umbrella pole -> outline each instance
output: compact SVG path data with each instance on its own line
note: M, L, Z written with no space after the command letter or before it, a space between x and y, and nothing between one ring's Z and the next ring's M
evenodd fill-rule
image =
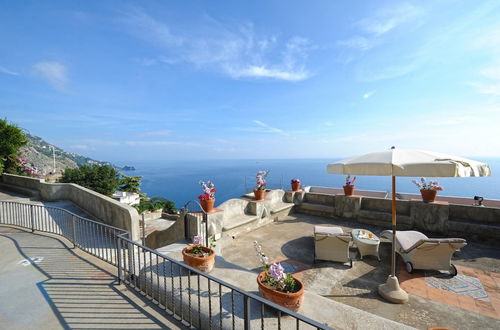
M392 233L393 231L392 240L391 261L391 276L395 276L395 249L396 227L396 177L392 175Z
M395 249L396 227L396 177L392 175L392 229L393 233L392 237L391 260L391 274L385 283L378 286L378 291L381 296L389 302L402 304L408 301L408 294L404 290L400 288L399 284L398 279L395 275Z

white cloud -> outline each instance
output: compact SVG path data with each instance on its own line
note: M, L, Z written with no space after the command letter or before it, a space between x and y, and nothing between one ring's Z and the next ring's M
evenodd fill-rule
M422 14L422 9L407 3L403 3L396 6L392 6L379 11L372 17L367 18L360 21L356 24L363 32L376 36L380 36L396 28L397 27L414 19Z
M252 24L242 24L235 26L227 26L213 19L196 27L196 30L191 33L185 30L175 31L166 23L158 20L140 10L136 9L124 15L120 21L126 25L130 33L147 41L169 55L162 54L153 58L142 59L138 60L145 65L152 65L161 63L170 65L185 62L202 69L218 71L233 78L267 78L290 81L298 81L308 79L312 74L305 68L305 60L312 47L307 39L295 36L285 40L279 40L274 36L258 36L254 31Z
M168 141L126 141L125 144L129 146L201 146L200 144L188 142Z
M173 133L172 132L171 130L153 130L155 131L150 131L138 134L138 136L143 137L160 136L169 136Z
M495 66L497 67L490 67L480 70L481 75L482 75L487 78L496 80L500 80L500 66Z
M361 36L356 36L352 38L351 39L338 41L337 44L344 47L356 49L363 51L369 50L370 49L374 47L377 43L378 42L374 39Z
M139 9L132 9L131 11L124 13L123 19L121 21L130 27L130 32L142 38L157 44L169 47L174 46L179 46L184 43L184 39L181 37L173 34L168 26L156 20Z
M289 134L281 129L273 127L261 121L257 120L253 120L254 123L266 130L263 131L271 133L275 133L283 135L288 136Z
M473 40L472 41L474 46L478 48L498 50L500 50L500 29L492 29L488 31L485 31L481 30L481 34L477 36L478 37Z
M421 59L415 59L412 61L408 59L405 59L401 61L410 63L402 63L400 64L394 63L388 66L385 66L381 63L368 63L358 66L356 70L356 76L359 80L364 81L370 82L394 78L399 77L405 75L414 71L419 67Z
M2 66L0 66L0 73L9 74L7 75L12 75L16 76L20 74L19 73L12 71Z
M375 94L376 90L371 90L373 91L370 91L366 93L364 93L362 97L365 99L367 99L371 97L371 96Z
M91 150L95 150L95 148L87 145L78 144L76 145L72 145L68 147L71 149L75 149L87 151Z
M64 91L67 88L68 80L66 67L62 64L58 62L50 61L44 61L46 62L41 62L34 64L33 68L37 74L41 76L45 80L56 89Z
M80 141L74 141L77 142L81 142L91 146L119 146L121 143L117 141L101 139L83 139Z
M360 20L354 24L358 28L362 35L356 35L348 39L336 42L339 46L356 49L362 51L366 51L371 49L377 45L382 44L382 36L401 25L410 22L419 17L423 13L422 9L409 4L402 3L397 6L393 6L386 8L380 10L370 17Z
M472 82L468 84L471 85L469 86L475 87L478 92L478 93L488 95L500 96L500 82L490 83L476 82Z
M293 81L300 81L308 78L310 75L307 71L286 71L274 69L270 69L265 67L259 66L251 66L247 68L239 67L235 69L231 68L227 69L228 73L233 77L238 78L242 77L265 78L273 78L282 80Z

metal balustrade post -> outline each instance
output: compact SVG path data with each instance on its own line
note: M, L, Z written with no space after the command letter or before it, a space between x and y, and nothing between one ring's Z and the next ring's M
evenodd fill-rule
M203 209L202 212L203 216L203 220L205 223L205 234L204 232L205 240L205 246L208 247L209 247L208 227L208 215Z
M76 216L72 215L72 237L73 249L76 248L76 228L75 217Z
M249 296L245 295L243 297L243 303L244 321L244 329L246 330L250 330L250 311Z
M145 246L146 246L145 241L146 237L145 236L145 216L143 212L142 214L142 219L141 217L142 221L142 245Z
M120 240L116 232L114 232L115 237L116 253L117 261L117 265L118 285L122 284L121 283L122 271L121 259L121 255Z
M30 218L31 232L33 233L35 229L34 226L34 205L30 205Z

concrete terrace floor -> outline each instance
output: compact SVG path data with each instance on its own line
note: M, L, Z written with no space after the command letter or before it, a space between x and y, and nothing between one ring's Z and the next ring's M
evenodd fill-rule
M484 244L469 241L467 246L454 255L453 263L457 266L460 275L476 278L481 281L482 285L488 296L488 299L475 299L465 295L431 287L427 281L443 278L449 281L449 276L444 273L415 270L413 275L407 273L399 256L397 266L401 285L409 294L410 298L408 303L400 305L389 303L380 298L377 292L377 285L385 282L390 271L390 243L381 243L380 248L381 263L374 257L368 256L360 261L356 248L351 249L351 256L354 260L353 268L339 263L327 262L313 263L313 225L338 225L348 232L355 228L369 229L378 236L382 230L388 229L345 220L326 218L300 214L294 214L280 221L272 223L237 237L229 247L225 247L222 253L226 260L256 272L260 272L260 265L254 252L253 241L258 241L271 260L283 262L286 270L292 272L303 281L307 290L340 302L407 325L422 329L439 326L457 329L500 329L500 265L499 244Z
M0 226L0 250L2 254L0 267L0 329L87 329L91 328L110 329L116 328L127 329L178 329L183 328L180 323L168 316L151 303L128 289L123 285L117 285L114 275L116 268L78 249L70 249L71 243L57 236L27 232L6 226Z

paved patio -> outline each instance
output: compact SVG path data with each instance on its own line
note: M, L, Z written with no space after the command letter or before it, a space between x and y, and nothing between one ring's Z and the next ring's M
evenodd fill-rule
M251 243L255 240L262 244L264 250L271 259L283 262L286 270L292 272L304 281L306 289L323 296L407 325L422 329L439 326L443 326L458 329L500 329L500 257L498 253L500 245L471 242L460 252L456 253L453 260L459 271L459 276L451 279L446 273L415 271L413 275L408 274L398 257L398 271L402 287L408 291L410 298L408 304L398 305L388 303L379 297L377 290L378 284L384 283L390 271L390 243L382 243L380 247L381 263L374 257L367 256L360 261L356 249L351 249L351 257L355 259L353 268L338 263L328 262L313 263L313 251L314 243L312 234L314 225L334 225L342 227L346 232L356 228L362 228L370 230L378 236L382 230L388 229L339 219L329 219L308 215L296 214L235 238L232 245L224 249L223 256L226 260L257 272L261 269ZM463 288L465 282L470 288Z
M32 233L0 225L0 250L2 254L0 265L0 322L2 329L87 329L92 328L109 329L113 328L138 329L178 329L182 328L179 322L169 317L150 302L135 294L122 285L117 285L113 273L117 270L108 264L77 249L70 249L71 244L63 239L43 234Z

